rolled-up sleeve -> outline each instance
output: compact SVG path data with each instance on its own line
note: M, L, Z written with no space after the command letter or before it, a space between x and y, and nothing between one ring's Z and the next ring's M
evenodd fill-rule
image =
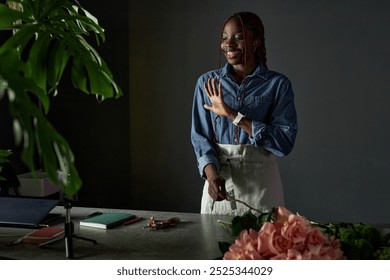
M205 109L203 106L206 102L205 94L203 90L203 81L202 77L198 79L195 90L194 95L192 111L191 139L192 144L194 148L195 154L197 161L199 173L202 177L205 177L204 170L205 166L209 164L214 164L219 171L219 162L216 150L215 149L215 143L213 143L214 136L213 123L213 113Z
M263 147L278 156L284 156L290 153L294 145L298 129L297 120L297 116L294 99L294 93L289 80L285 78L280 81L275 95L272 113L266 122L252 120L252 135L251 140L253 145Z

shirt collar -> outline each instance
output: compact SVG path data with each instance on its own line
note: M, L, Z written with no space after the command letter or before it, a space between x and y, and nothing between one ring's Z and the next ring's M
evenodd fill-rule
M259 63L252 74L248 75L248 77L257 76L265 80L267 80L269 75L269 70L260 63ZM224 67L221 70L220 76L227 76L232 66L228 63L226 63Z

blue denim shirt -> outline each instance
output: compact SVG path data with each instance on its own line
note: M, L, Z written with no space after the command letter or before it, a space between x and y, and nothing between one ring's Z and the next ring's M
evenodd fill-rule
M231 66L227 63L223 68L207 72L199 77L194 94L192 114L191 141L193 145L200 175L204 177L204 168L207 164L214 163L218 170L220 166L217 152L215 148L215 142L222 144L248 144L264 148L278 156L285 156L292 150L297 132L297 116L294 101L294 94L289 80L284 75L271 71L260 65L250 75L246 76L242 84L237 84L229 72ZM222 86L223 98L227 105L246 116L252 120L252 138L243 130L239 128L237 137L236 128L230 119L216 115L211 111L205 109L202 105L211 103L204 89L204 84L209 77L218 79L219 73ZM239 139L239 143L236 143L235 139Z

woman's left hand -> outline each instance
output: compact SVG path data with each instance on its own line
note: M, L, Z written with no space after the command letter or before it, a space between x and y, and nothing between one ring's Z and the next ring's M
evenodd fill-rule
M216 114L220 116L224 116L228 117L232 112L232 109L223 101L222 86L220 82L219 82L217 87L217 82L216 78L208 78L208 82L204 84L204 87L209 98L211 102L211 106L207 104L204 104L204 108L212 111Z

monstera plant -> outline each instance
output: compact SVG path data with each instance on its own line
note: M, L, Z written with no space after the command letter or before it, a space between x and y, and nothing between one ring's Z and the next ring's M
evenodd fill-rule
M70 75L70 81L76 89L82 93L94 95L100 101L109 98L117 98L122 95L122 91L114 80L111 72L92 44L97 46L105 40L104 30L98 23L97 19L76 1L66 0L14 0L0 3L0 30L6 39L0 42L0 102L7 97L9 104L9 111L13 120L14 136L16 142L21 148L21 159L33 173L37 168L36 158L43 164L39 167L45 171L52 182L63 186L63 192L67 195L71 196L77 193L83 183L74 164L74 156L68 143L58 132L48 120L47 115L50 109L50 100L59 93L58 88L66 68ZM0 165L6 161L10 151L0 150ZM58 176L59 171L68 176Z

